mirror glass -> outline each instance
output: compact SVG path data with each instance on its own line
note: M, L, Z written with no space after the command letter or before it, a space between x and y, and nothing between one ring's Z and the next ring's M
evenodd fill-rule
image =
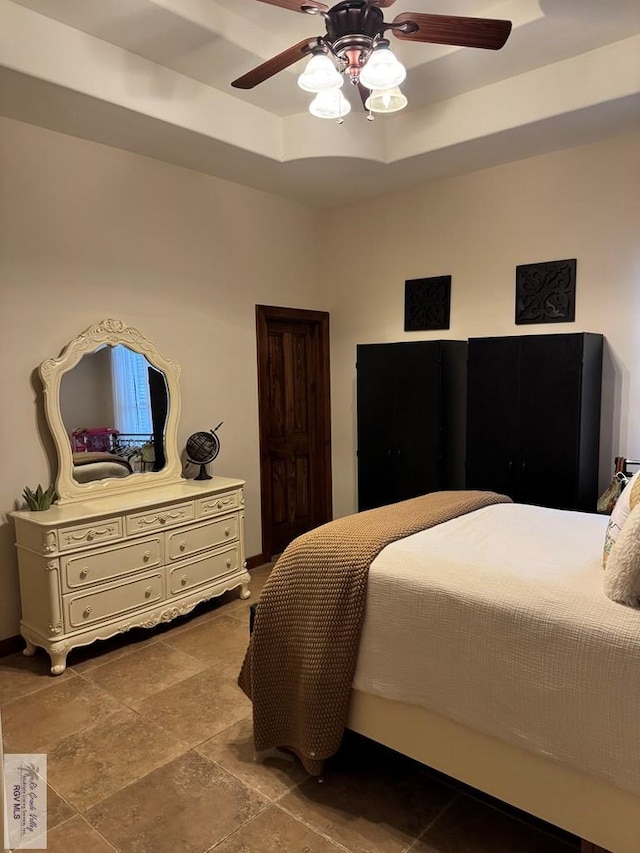
M163 356L154 344L135 328L120 320L108 318L90 327L68 343L59 357L45 360L38 368L43 385L45 413L57 451L58 465L55 484L58 504L66 504L95 497L120 495L177 484L183 481L182 464L177 444L180 409L179 365Z
M152 365L145 356L121 344L111 345L106 344L83 356L75 366L62 377L60 389L60 407L63 424L71 445L73 481L81 483L110 478L123 478L135 473L163 471L166 462L165 435L168 406L168 396L166 378L163 372Z

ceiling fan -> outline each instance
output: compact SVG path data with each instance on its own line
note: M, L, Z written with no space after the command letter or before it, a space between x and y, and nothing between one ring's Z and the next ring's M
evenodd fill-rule
M313 114L328 118L341 117L350 108L339 90L345 77L358 86L364 104L369 111L392 112L406 105L407 101L397 88L407 72L391 52L387 32L402 40L497 50L503 47L511 31L512 23L506 20L404 12L386 23L381 9L391 6L396 0L342 0L331 8L315 0L258 0L275 6L324 18L326 32L325 36L304 39L230 83L234 88L251 89L306 56L312 56L307 69L298 80L300 87L317 95L310 109ZM312 108L320 101L319 112Z

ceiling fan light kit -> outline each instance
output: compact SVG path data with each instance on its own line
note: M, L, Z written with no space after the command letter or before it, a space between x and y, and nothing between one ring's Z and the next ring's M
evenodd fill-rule
M341 120L351 111L351 105L339 88L336 89L326 90L319 92L309 106L310 113L316 117L320 118Z
M369 96L365 101L364 105L366 109L373 113L377 113L386 114L396 112L407 106L407 98L398 87L395 87L387 90L373 90Z
M406 70L391 51L389 40L384 36L387 31L401 40L498 50L504 45L511 31L511 22L504 20L404 12L390 22L385 22L381 9L391 6L396 0L342 0L331 8L315 0L259 0L264 3L324 18L326 36L301 41L231 83L235 88L250 89L306 56L312 55L306 68L297 81L301 89L317 94L309 108L314 117L342 119L352 108L340 90L345 77L359 88L364 106L371 120L373 112L390 113L403 109L408 101L398 88L406 76Z
M344 84L344 79L328 55L322 50L316 49L303 72L298 78L298 84L300 88L308 92L317 93L326 90L330 90L339 88Z
M388 40L382 39L372 51L360 71L359 80L365 87L371 90L385 90L397 87L406 79L406 69L396 58L390 48Z

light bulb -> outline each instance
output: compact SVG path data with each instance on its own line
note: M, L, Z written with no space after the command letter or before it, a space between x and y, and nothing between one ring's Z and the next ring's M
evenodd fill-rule
M311 114L319 118L338 119L342 118L350 112L351 106L349 102L344 96L340 89L333 89L319 92L309 106L309 110Z
M373 51L369 57L360 74L360 82L367 88L374 90L387 90L395 87L402 83L406 76L406 69L395 57L385 40L377 47Z
M330 58L324 53L315 53L310 59L304 71L298 78L298 84L303 90L315 93L323 91L336 89L341 87L344 81L342 76L338 71Z
M385 90L373 90L365 102L366 109L376 113L392 113L403 109L408 102L406 97L397 86L393 88Z

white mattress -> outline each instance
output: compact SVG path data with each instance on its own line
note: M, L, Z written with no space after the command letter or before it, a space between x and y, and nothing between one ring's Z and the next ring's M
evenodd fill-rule
M608 780L640 795L640 612L608 600L603 593L601 560L607 517L513 504L499 503L388 545L373 562L369 577L366 612L354 685L358 690L422 706L464 724Z

